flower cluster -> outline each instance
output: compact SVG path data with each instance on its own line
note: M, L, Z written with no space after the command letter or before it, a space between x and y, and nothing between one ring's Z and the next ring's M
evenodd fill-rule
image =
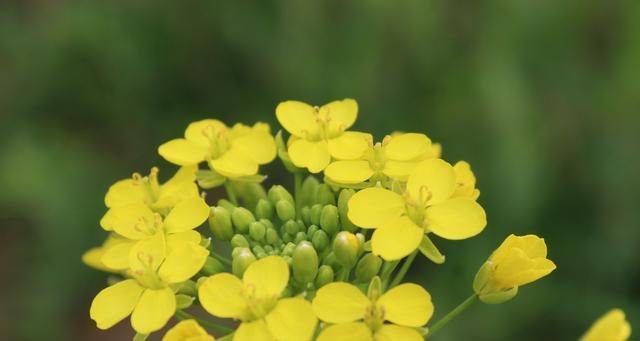
M159 145L158 152L165 160L180 167L170 179L163 183L155 166L146 177L137 173L112 185L105 196L106 212L99 224L109 235L103 244L84 253L83 260L87 265L111 273L109 286L98 293L91 304L90 315L99 329L108 329L129 316L138 341L164 328L173 317L179 322L166 332L163 341L214 340L213 333L223 340L252 341L422 340L431 336L476 299L491 305L512 299L521 287L551 273L556 265L548 259L545 241L534 235L507 237L476 273L471 297L435 323L429 324L435 309L429 292L420 285L402 281L419 254L439 265L446 261L436 245L437 239L462 240L481 234L488 221L479 199L475 176L467 162L449 163L441 158L441 147L422 133L391 133L378 142L369 134L350 130L359 113L356 101L347 99L316 107L295 100L279 103L274 113L284 129L273 136L267 123L227 125L213 118L190 123L183 136ZM601 335L617 335L621 341L629 336L631 328L618 326L625 318L615 311L596 324L583 340L604 340ZM264 186L260 167L278 158L293 176L293 192L280 185ZM223 186L228 197L214 201L209 190Z

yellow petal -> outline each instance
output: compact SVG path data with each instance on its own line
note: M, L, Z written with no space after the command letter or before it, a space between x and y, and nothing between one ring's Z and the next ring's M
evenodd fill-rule
M476 180L475 176L471 170L470 166L467 162L463 161L459 161L453 166L456 176L456 184L457 186L453 196L456 197L465 197L470 198L474 200L477 199L477 194L480 194L475 188Z
M427 227L430 231L443 238L454 240L466 239L474 236L478 234L483 230L487 223L485 211L478 203L470 199L464 198L456 198L428 207L425 212Z
M109 215L114 229L118 234L127 238L136 240L146 238L155 233L153 226L155 220L154 213L145 205L141 203L134 203L126 205L115 207L111 209Z
M266 317L267 326L275 338L280 341L306 341L311 339L315 331L318 320L315 315L310 303L304 299L300 298L286 298L278 301L276 306Z
M383 294L377 302L377 306L383 306L385 313L385 319L399 325L410 327L420 327L426 324L431 317L434 311L434 307L431 301L431 297L425 289L418 285L411 283L405 283L395 287Z
M545 258L529 258L522 249L516 248L511 248L506 251L504 258L500 262L495 264L495 271L492 280L494 284L493 286L499 289L505 289L530 283L547 275L553 271L556 267L553 262Z
M200 326L195 320L183 320L170 329L163 337L162 341L213 341L216 339L207 333L205 329Z
M204 161L207 155L209 155L209 150L202 146L193 143L185 139L174 139L165 143L158 147L158 153L166 160L174 164L185 166L194 165Z
M294 165L301 168L307 168L312 173L317 173L322 171L330 162L330 155L328 149L328 144L324 141L312 142L300 139L292 142L288 150L289 156Z
M547 247L543 238L533 235L518 236L510 234L494 252L490 258L494 263L500 263L504 261L507 251L513 248L521 249L529 258L543 258L547 256Z
M173 233L182 232L193 229L201 225L209 216L209 207L203 199L199 197L192 197L182 201L173 208L165 219L164 222L164 227L168 233Z
M205 310L215 316L225 318L235 318L237 319L241 317L246 307L246 302L242 294L244 286L241 280L229 273L221 273L209 277L198 287L198 294L199 300Z
M128 265L130 270L136 272L147 272L149 268L155 271L165 259L166 253L166 243L163 233L157 233L157 234L149 238L136 242L129 252L128 257L129 255Z
M355 321L364 318L366 308L371 304L369 300L356 286L342 282L334 282L324 286L318 290L312 302L313 309L319 319L325 322L332 323L343 323Z
M132 248L136 242L132 241L128 241L114 245L105 249L100 259L102 264L109 269L114 270L126 270L129 266L129 255Z
M397 180L406 181L411 173L414 171L418 163L419 162L407 161L401 161L387 160L384 165L382 172L389 177Z
M186 243L168 254L165 260L160 267L158 271L159 276L167 283L179 283L188 280L198 272L203 266L209 254L209 251L200 245L191 243Z
M413 199L430 204L436 204L445 201L451 197L455 190L455 173L452 166L448 163L440 159L428 159L419 163L409 177L407 184L407 189Z
M256 131L237 138L232 141L232 149L248 156L259 164L265 164L270 162L276 157L276 147L274 138L268 133Z
M372 147L372 137L369 133L353 132L348 131L343 133L342 133L336 137L328 140L328 146L331 156L339 160L352 160L362 158L367 151Z
M169 253L187 243L199 244L202 239L200 233L195 230L188 230L188 231L176 233L171 234L166 237L167 251Z
M333 325L324 328L318 337L316 341L372 341L374 340L370 330L364 323L352 322L350 323L345 323Z
M415 159L429 150L431 146L431 141L425 134L407 133L405 134L395 135L389 139L387 144L384 147L385 156L389 159L399 161L407 161Z
M141 297L131 316L131 323L134 330L139 333L146 334L156 331L162 328L174 314L176 310L176 301L175 296L171 289L167 288L155 290L147 289L143 292Z
M195 183L195 172L197 168L196 166L184 166L168 181L160 187L160 190L156 201L153 206L158 209L171 208L184 199L198 196L198 189Z
M209 162L210 166L216 171L224 176L232 178L244 176L256 175L258 171L258 163L248 156L236 150L231 149L225 153L220 157Z
M110 187L105 197L105 205L110 208L111 207L120 206L132 203L143 202L146 197L142 187L135 183L133 179L125 179L117 182Z
M251 285L255 288L257 297L268 297L279 296L285 288L289 279L289 267L287 263L282 257L276 256L268 256L252 263L246 270L243 275L243 282L247 285Z
M244 322L240 324L233 337L233 341L277 341L271 334L264 320L257 320L252 322Z
M424 339L420 333L414 329L395 325L389 324L384 324L375 334L375 341L423 341Z
M110 208L103 216L100 221L100 225L104 230L109 231L113 231L114 229L114 225L113 216Z
M316 119L316 110L311 106L305 103L297 101L286 101L279 104L276 109L276 116L281 125L291 134L303 138L317 134L318 126Z
M331 132L341 132L347 129L353 125L357 117L358 111L358 105L356 101L352 99L345 99L331 102L322 106L319 111L319 116L327 118L329 121L329 127Z
M114 272L115 270L111 268L106 266L102 260L102 258L107 251L113 247L123 243L129 243L130 241L115 234L110 234L105 240L101 246L93 248L85 252L82 256L82 260L85 264L89 266L103 271L110 272Z
M94 299L91 305L90 312L90 317L96 322L98 329L108 329L126 317L131 313L138 302L143 290L135 280L129 279L117 283L102 290Z
M228 129L224 123L218 120L212 119L205 119L199 121L193 122L189 124L185 131L185 138L191 143L204 148L208 148L210 144L210 137L215 136L220 132L226 131Z
M378 227L385 222L396 218L402 215L405 211L405 202L402 196L389 190L374 187L372 188L367 188L358 192L351 197L348 203L348 218L356 225L363 228L374 228Z
M369 179L373 175L373 171L370 167L368 161L361 161L357 160L355 161L335 161L328 165L324 173L329 179L337 183L344 184L355 184L363 182Z
M372 239L372 252L388 261L394 260L398 260L407 256L418 248L424 234L424 230L418 226L407 217L403 216L395 219L384 222L373 234Z
M597 320L594 323L585 334L581 337L580 341L624 341L628 340L631 334L631 328L629 322L625 320L625 315L623 311L619 309L612 309Z

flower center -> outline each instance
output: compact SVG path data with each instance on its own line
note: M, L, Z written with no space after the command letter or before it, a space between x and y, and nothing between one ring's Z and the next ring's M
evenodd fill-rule
M161 229L163 225L163 221L161 215L158 213L154 213L153 218L154 219L150 221L147 217L140 217L134 226L135 230L146 235L151 236L155 235L157 231Z
M210 125L203 129L202 133L209 141L209 150L211 158L215 159L219 158L230 149L231 145L231 140L228 129L221 127L217 127Z
M159 194L160 190L160 186L158 182L158 175L157 177L159 171L157 167L152 167L148 176L143 176L138 173L134 173L132 176L134 186L140 186L144 195L143 199L144 203L150 206L157 201Z
M378 305L373 303L367 307L365 311L364 322L369 328L373 332L377 331L384 324L385 314L385 307L382 305Z
M243 289L242 294L246 301L246 309L241 317L242 321L249 322L261 319L268 315L275 306L279 298L278 294L270 297L260 297L256 295L256 289L254 285L248 284Z
M166 284L161 278L156 271L154 264L154 257L151 255L143 252L137 253L137 257L142 267L131 272L132 277L137 280L140 285L146 288L155 290L165 288Z

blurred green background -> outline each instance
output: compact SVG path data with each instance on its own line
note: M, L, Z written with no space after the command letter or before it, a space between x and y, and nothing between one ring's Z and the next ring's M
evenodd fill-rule
M469 161L479 179L480 201L488 212L489 226L479 237L459 242L436 241L448 258L443 267L423 262L415 267L409 279L423 283L432 294L437 318L469 295L476 269L508 233L544 235L558 269L550 277L522 289L515 300L500 306L476 305L438 334L437 340L569 340L577 338L597 316L614 306L623 308L640 336L640 155L640 1L575 1L459 1L157 1L3 0L0 4L0 268L0 340L119 340L132 336L127 322L106 333L97 330L87 315L91 299L104 285L105 275L82 266L80 254L106 236L97 224L104 210L103 197L110 183L158 164L165 176L175 169L156 155L157 145L181 134L189 121L214 116L229 123L265 120L278 130L273 109L281 100L296 99L318 104L345 97L357 98L361 108L355 129L373 131L378 139L391 130L423 131L444 146L444 159ZM277 174L271 180L291 182L278 163L268 169Z

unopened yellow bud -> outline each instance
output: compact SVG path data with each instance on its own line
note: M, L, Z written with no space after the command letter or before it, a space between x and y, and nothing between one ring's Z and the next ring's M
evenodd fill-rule
M356 263L361 247L360 242L357 237L353 234L349 232L345 231L340 231L336 236L333 243L333 251L335 254L337 262L344 267L348 269L353 268Z

